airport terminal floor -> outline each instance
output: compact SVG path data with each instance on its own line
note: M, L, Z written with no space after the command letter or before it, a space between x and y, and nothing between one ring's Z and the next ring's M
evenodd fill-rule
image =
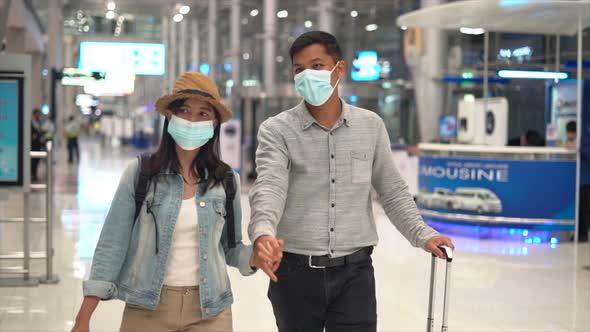
M590 243L582 243L577 246L565 241L553 247L547 243L535 244L468 238L452 236L456 247L450 300L449 331L544 331L548 332L569 331L590 331ZM115 148L103 146L96 140L83 139L80 164L67 165L65 148L59 149L57 154L55 207L55 272L62 280L57 284L28 288L0 287L0 332L61 332L70 330L82 299L82 281L88 274L96 242L121 173L127 162L141 152L128 147ZM425 331L430 259L423 251L411 247L389 222L379 205L375 204L375 215L380 241L373 255L377 287L378 331ZM232 287L235 294L235 302L232 307L234 331L277 331L270 303L267 298L268 277L260 272L250 277L243 277L234 269L230 269ZM92 319L91 331L100 332L118 331L124 304L115 300L101 303ZM13 251L21 245L21 225L0 224L0 254ZM0 215L9 216L20 211L22 202L17 194L12 199L0 203ZM43 226L32 225L32 250L42 250L44 243ZM33 216L43 214L43 195L33 195L30 210ZM247 195L248 185L243 185L241 195L244 212L243 224L247 226L249 211ZM38 261L32 264L32 274L43 274L43 264ZM436 317L440 324L440 300Z

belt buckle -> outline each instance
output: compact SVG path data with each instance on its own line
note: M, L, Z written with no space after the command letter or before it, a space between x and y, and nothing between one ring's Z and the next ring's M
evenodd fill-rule
M316 266L312 264L312 257L314 256L309 256L309 267L315 269L324 269L327 267L323 266Z

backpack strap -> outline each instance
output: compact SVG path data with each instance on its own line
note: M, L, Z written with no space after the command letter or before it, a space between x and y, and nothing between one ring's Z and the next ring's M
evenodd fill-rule
M224 176L223 185L225 190L226 196L226 201L225 205L226 211L227 237L228 235L228 248L236 248L235 222L235 217L234 213L233 202L236 196L235 177L233 171L229 170Z
M139 167L138 168L139 172L137 182L135 188L135 210L134 221L138 218L141 208L146 197L148 188L152 175L151 167L150 163L151 153L145 153L138 156Z

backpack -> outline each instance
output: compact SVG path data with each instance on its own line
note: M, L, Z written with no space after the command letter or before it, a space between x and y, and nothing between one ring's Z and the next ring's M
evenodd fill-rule
M235 229L235 220L233 204L236 194L235 178L233 173L230 169L224 176L223 184L226 195L225 208L226 206L226 216L225 216L227 228L228 248L236 248ZM139 165L138 169L139 169L138 179L135 188L135 210L134 223L138 217L149 187L149 183L154 175L152 172L149 161L151 157L151 153L145 153L138 156Z

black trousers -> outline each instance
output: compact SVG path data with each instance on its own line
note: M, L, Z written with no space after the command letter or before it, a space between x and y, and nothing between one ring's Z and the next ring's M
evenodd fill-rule
M581 185L580 188L580 194L579 217L579 230L578 235L580 240L588 240L588 227L590 223L590 185Z
M376 332L377 321L374 272L371 258L367 257L365 261L324 269L314 269L299 261L290 261L284 258L277 272L278 283L270 282L268 296L271 301L279 332L320 332L324 331L331 332Z
M67 138L68 158L68 162L72 164L74 157L75 156L77 162L79 162L79 150L78 139L77 137Z

